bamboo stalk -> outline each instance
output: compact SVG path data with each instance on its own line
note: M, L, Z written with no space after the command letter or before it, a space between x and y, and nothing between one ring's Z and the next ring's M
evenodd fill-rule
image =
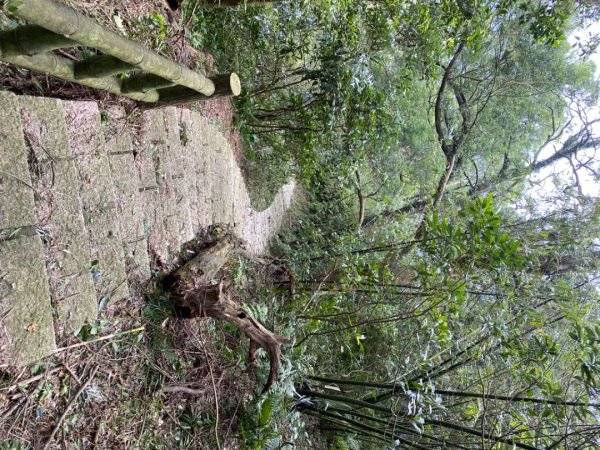
M151 91L144 93L123 93L121 90L121 81L115 77L109 77L78 79L75 78L74 67L74 61L51 53L44 53L30 56L24 55L6 56L8 55L0 55L0 59L17 66L23 67L28 69L46 73L50 75L83 85L98 89L105 90L113 94L122 95L135 100L147 102L155 102L159 99L157 91Z
M302 389L297 392L301 395L309 397L319 398L327 400L337 401L345 404L358 406L359 407L365 408L390 414L391 415L395 415L391 408L377 404L367 402L349 397L342 396L338 396L310 390Z
M99 25L92 19L80 14L68 6L56 3L51 0L9 0L4 4L8 12L82 44L100 50L125 62L136 66L146 72L154 74L208 96L212 95L215 90L214 83L208 78L145 48L141 45Z
M280 0L204 0L203 5L206 8L221 8L236 7L241 5L248 6L255 6L255 5L279 3Z
M132 76L128 79L123 81L122 92L126 93L137 92L147 92L153 90L174 86L173 82L153 74L140 74Z
M236 73L232 73L227 75L221 75L211 78L215 86L215 91L213 95L219 97L239 96L241 92L241 82L238 75Z
M75 78L78 79L94 77L102 77L128 72L136 67L110 55L96 55L81 61L75 62Z
M159 99L156 106L167 106L180 105L222 97L238 96L241 92L241 83L237 73L232 73L228 75L219 76L212 79L215 86L215 90L213 95L209 97L205 96L183 86L176 86L159 90Z
M510 402L527 402L541 404L548 404L566 406L600 407L600 403L582 402L543 398L525 397L516 395L512 396L507 396L492 394L486 394L464 391L455 391L451 390L435 389L432 393L459 397L476 398L505 401ZM386 389L394 393L400 390L402 386L397 383L385 383L367 382L352 380L333 378L314 376L308 376L309 379L323 383L327 383L344 385L369 387ZM422 390L410 385L410 390Z
M12 56L37 54L57 49L78 46L77 42L47 30L36 25L27 25L16 28L12 30L0 33L0 55Z

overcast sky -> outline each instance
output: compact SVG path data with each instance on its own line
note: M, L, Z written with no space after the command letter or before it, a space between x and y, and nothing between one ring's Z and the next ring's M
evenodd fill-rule
M559 194L566 184L574 186L573 180L574 180L573 172L569 162L563 158L552 166L545 169L531 177L535 184L529 192L537 199L552 197ZM584 195L598 198L600 195L600 181L593 178L592 174L587 169L581 169L578 171L580 184ZM554 153L561 145L562 141L550 144L542 150L539 159L543 159ZM568 128L563 135L563 140L567 138L576 131L580 129L581 122L577 120L573 120L570 130ZM596 79L600 79L600 50L598 50L590 57L596 66ZM600 117L600 105L596 105L585 112L589 120ZM600 33L600 23L596 23L584 32L583 39L587 33ZM591 150L585 155L581 155L580 160L584 161L595 153ZM595 154L596 168L600 168L598 162L600 158L600 148ZM575 43L575 35L570 37L569 42ZM599 136L600 134L600 126L595 128Z

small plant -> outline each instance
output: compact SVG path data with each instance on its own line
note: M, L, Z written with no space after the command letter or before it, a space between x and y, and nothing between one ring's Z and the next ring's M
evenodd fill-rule
M186 123L182 123L180 124L179 133L180 142L183 146L187 146L189 142L189 131L188 127Z
M137 32L139 36L147 36L149 32L152 39L151 44L154 50L160 53L167 47L167 41L171 34L171 28L162 15L156 11L152 11L148 16L141 18L137 27L141 31Z
M1 443L0 444L0 450L26 450L29 448L24 444L17 438Z

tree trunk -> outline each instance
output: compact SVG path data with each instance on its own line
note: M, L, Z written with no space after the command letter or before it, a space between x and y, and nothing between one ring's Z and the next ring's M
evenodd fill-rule
M266 384L263 389L263 393L267 391L277 379L279 374L282 344L290 342L290 339L276 334L267 329L255 319L244 309L227 280L221 279L223 275L222 269L238 256L248 256L241 246L241 242L232 235L227 235L201 252L191 260L165 277L163 284L168 293L178 315L184 318L207 317L223 320L235 326L247 335L250 339L250 346L248 358L249 365L254 365L256 358L256 351L259 347L264 349L268 354L270 359L270 373Z

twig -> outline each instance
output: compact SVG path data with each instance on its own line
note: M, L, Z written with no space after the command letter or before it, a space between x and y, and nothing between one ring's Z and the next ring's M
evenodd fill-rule
M206 393L206 389L194 389L186 386L182 386L176 385L175 386L171 385L172 386L165 386L162 390L162 392L167 393L183 393L193 395L203 395Z
M329 271L320 283L309 300L306 304L303 309L303 312L306 312L309 306L317 296L318 293L321 289L323 285L331 275L335 273L337 269L337 262L335 262L334 266L331 271Z
M26 385L45 377L50 375L60 370L60 366L49 371L22 381L16 383L6 388L4 388L0 389L0 391L5 390L8 392L10 392L14 390L23 385Z
M144 331L146 326L142 326L134 329L129 330L121 332L110 334L93 340L82 342L65 347L57 348L54 353L58 353L67 350L84 346L98 342L110 339L124 335Z
M4 420L11 416L13 412L27 400L26 397L22 397L24 398L19 399L14 405L5 412L4 412L0 418L1 418L3 422Z
M93 443L93 448L96 449L98 448L99 437L101 432L103 422L103 418L101 417L97 428L94 434Z
M218 432L219 418L219 407L218 396L214 376L212 369L212 367L205 343L204 336L202 336L202 346L204 351L208 366L211 378L212 386L214 395L215 409L215 421L214 432L216 441L217 449L221 450Z
M36 137L36 143L46 154L53 163L54 163L58 162L56 160L48 149L42 144L41 139L40 139ZM31 137L31 133L25 131L24 136L27 142L28 146L32 149L34 148Z
M42 448L42 450L48 449L52 442L57 432L71 407L82 393L84 390L93 379L95 375L99 368L97 365L92 371L89 378L86 381L80 388L69 402L61 416L59 418L53 430L46 443Z
M185 34L185 28L186 30L189 26L189 25L195 14L196 10L201 2L199 1L201 0L196 0L196 2L195 2L192 10L189 17L186 20L182 27L182 33Z
M75 380L76 380L77 384L81 385L81 381L79 378L69 366L65 363L62 363L63 366Z
M68 58L74 61L79 61L77 60L79 59L74 56L61 49L58 49L57 52L63 56Z
M20 182L31 189L35 192L37 192L36 190L31 184L17 176L8 172L0 170L0 174L2 174L9 177L14 179Z
M6 319L10 313L14 308L15 307L9 307L4 313L0 314L0 321L2 321Z

